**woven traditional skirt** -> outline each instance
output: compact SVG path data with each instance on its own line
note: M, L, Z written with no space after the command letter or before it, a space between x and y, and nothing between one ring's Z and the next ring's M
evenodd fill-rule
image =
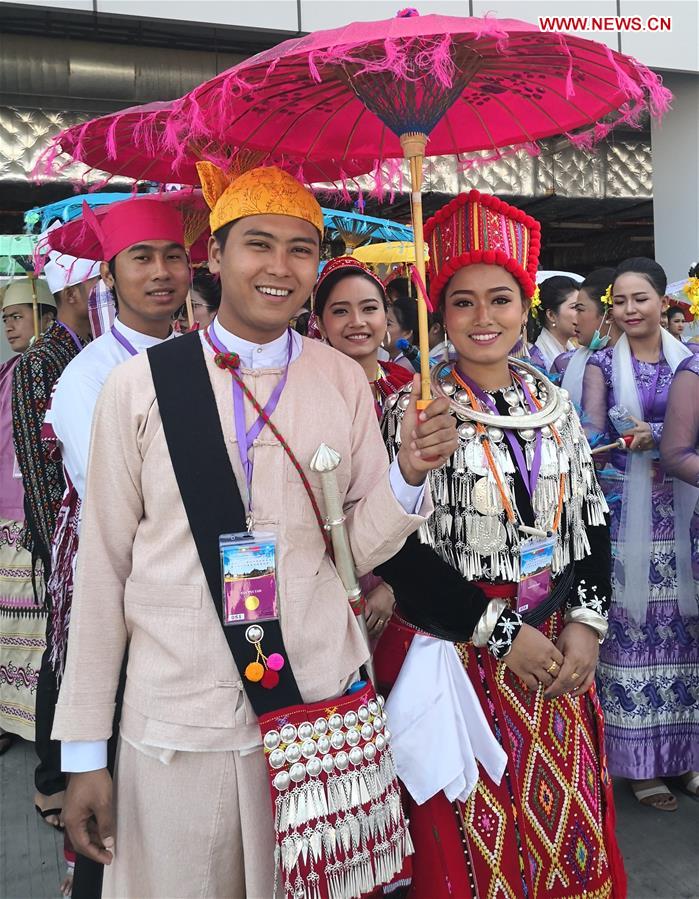
M35 698L42 655L45 649L46 613L43 604L37 605L34 600L31 578L31 555L18 543L22 523L0 518L0 729L33 741L35 737ZM42 597L43 583L39 577L37 584L37 594Z
M594 688L581 698L567 696L547 701L541 692L534 694L501 662L496 662L490 653L467 644L456 646L489 723L508 758L505 776L497 786L484 771L467 803L450 803L442 792L421 806L410 803L410 827L414 845L412 899L480 899L487 896L536 899L622 899L626 894L624 869L614 833L615 817L612 793L605 760L602 715ZM413 635L393 619L376 654L378 681L394 680L398 670L395 661L407 650ZM539 629L555 640L563 625L558 612ZM425 762L439 765L438 758Z

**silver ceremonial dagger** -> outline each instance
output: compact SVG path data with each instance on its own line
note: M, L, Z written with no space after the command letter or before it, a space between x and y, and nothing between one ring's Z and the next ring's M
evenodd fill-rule
M345 517L337 480L336 471L341 461L341 455L323 442L315 452L310 464L311 470L320 475L321 485L324 499L326 528L330 531L333 546L336 568L346 590L349 602L357 618L358 622L369 648L370 644L366 622L363 611L362 592L357 579L354 561L345 524ZM370 677L374 678L373 665L370 660L367 666Z

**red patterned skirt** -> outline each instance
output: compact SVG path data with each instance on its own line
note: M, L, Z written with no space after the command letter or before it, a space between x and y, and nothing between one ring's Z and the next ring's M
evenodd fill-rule
M506 771L499 786L483 771L472 796L464 803L450 803L442 792L421 806L410 802L410 827L414 845L412 899L480 899L492 896L515 899L625 899L626 878L615 835L615 815L611 783L606 767L602 714L594 687L582 698L567 695L548 701L541 692L534 694L501 662L497 662L489 652L464 643L456 647L495 736L509 757ZM394 682L415 631L393 618L376 649L375 659L378 682L386 686ZM558 612L539 629L555 641L562 628L562 616ZM425 763L439 764L438 758Z

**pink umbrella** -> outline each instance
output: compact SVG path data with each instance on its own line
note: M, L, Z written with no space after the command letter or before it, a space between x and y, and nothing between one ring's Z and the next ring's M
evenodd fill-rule
M446 155L518 145L533 151L538 140L563 133L580 145L591 146L621 121L636 124L647 110L658 116L668 108L671 97L658 76L636 61L601 44L574 36L539 31L538 27L523 21L418 15L415 10L405 10L394 19L350 25L289 40L242 63L204 83L175 103L166 139L213 140L240 148L288 154L306 165L321 157L354 165L364 159L366 171L374 160L405 158L410 162L413 222L419 280L425 280L421 194L423 160L429 140L429 155ZM423 400L429 397L427 302L418 290Z
M181 130L174 116L175 105L171 102L154 102L133 107L73 126L59 133L39 158L33 174L39 178L50 172L59 172L77 160L95 170L140 181L146 180L164 183L176 182L189 185L199 185L195 162L203 160L211 161L226 171L265 164L275 164L290 171L306 183L343 181L365 171L361 165L340 164L328 159L316 159L303 165L284 152L271 153L263 150L238 150L213 136L192 136Z

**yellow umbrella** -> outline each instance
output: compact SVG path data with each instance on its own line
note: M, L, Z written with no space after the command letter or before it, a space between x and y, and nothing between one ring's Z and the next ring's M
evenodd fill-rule
M389 242L371 244L355 249L352 256L365 264L377 264L410 263L414 264L416 258L414 241L393 241ZM425 245L424 259L428 261L428 251Z

